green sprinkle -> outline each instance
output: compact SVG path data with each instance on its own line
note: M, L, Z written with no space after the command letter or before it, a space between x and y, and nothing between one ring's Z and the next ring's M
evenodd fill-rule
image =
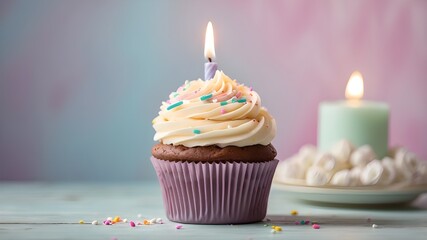
M305 223L304 219L303 221L302 219L300 222L301 225L304 225Z
M226 101L224 101L219 104L222 106L224 106L228 104L228 102Z
M204 101L209 99L212 98L213 94L207 94L209 95L205 95L201 97L200 98L201 101Z
M170 110L183 104L183 101L178 101L180 102L177 102L167 107L167 110Z
M246 101L246 99L244 98L240 99L238 99L237 102L241 103L245 103Z
M235 103L237 101L234 97L232 100L232 103Z
M174 98L178 96L179 94L180 93L175 93L173 96Z
M200 134L202 132L200 130L196 129L194 129L193 132L195 134Z

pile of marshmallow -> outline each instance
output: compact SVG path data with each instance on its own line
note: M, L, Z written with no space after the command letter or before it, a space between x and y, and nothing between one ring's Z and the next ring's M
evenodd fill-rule
M355 149L352 143L346 140L341 140L332 147L329 152L319 152L316 147L310 145L306 145L301 148L298 153L286 160L279 163L275 176L276 181L313 186L390 186L396 184L400 186L427 184L427 162L418 160L415 155L404 148L394 148L390 150L388 156L379 161L376 156L372 148L368 144Z

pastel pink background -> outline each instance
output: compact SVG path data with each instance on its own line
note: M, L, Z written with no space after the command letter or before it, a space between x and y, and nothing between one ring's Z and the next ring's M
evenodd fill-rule
M276 118L278 125L278 133L274 143L281 159L288 157L304 144L316 142L318 104L322 101L343 99L346 82L352 71L360 69L365 79L365 99L387 102L391 108L390 131L390 145L404 145L423 159L427 158L427 1L371 1L367 0L357 1L80 1L42 1L1 1L0 6L0 179L41 180L121 180L148 179L156 177L149 159L153 133L150 120L155 117L161 102L186 79L194 79L203 76L203 45L205 28L208 21L213 21L216 39L217 61L226 74L254 88L261 95L263 103Z

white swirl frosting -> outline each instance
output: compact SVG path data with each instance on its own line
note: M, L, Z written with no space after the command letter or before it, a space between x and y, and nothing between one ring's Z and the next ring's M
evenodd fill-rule
M163 144L182 145L189 147L215 145L222 147L229 146L236 146L241 147L259 144L264 145L270 144L276 133L276 124L274 118L269 114L265 108L261 107L261 100L258 94L250 88L233 80L227 76L221 71L217 71L213 79L205 81L201 80L186 81L184 85L178 88L176 92L171 93L167 102L163 102L160 108L159 116L153 120L153 126L156 132L153 140L162 142Z

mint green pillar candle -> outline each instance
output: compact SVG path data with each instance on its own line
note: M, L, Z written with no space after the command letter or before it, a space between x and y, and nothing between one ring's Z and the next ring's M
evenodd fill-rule
M318 134L318 146L320 150L328 151L334 144L343 139L349 140L357 147L367 144L371 146L380 160L388 153L388 129L389 109L387 105L382 103L363 101L353 104L347 101L340 101L338 102L325 102L320 104L319 111Z
M387 155L388 149L389 108L387 104L379 102L363 101L361 99L363 95L363 80L362 75L358 72L354 72L351 76L346 89L346 96L348 100L332 102L324 102L320 104L318 117L318 146L321 151L329 151L334 144L343 139L349 140L357 147L364 145L370 145L376 153L378 159L381 159Z

